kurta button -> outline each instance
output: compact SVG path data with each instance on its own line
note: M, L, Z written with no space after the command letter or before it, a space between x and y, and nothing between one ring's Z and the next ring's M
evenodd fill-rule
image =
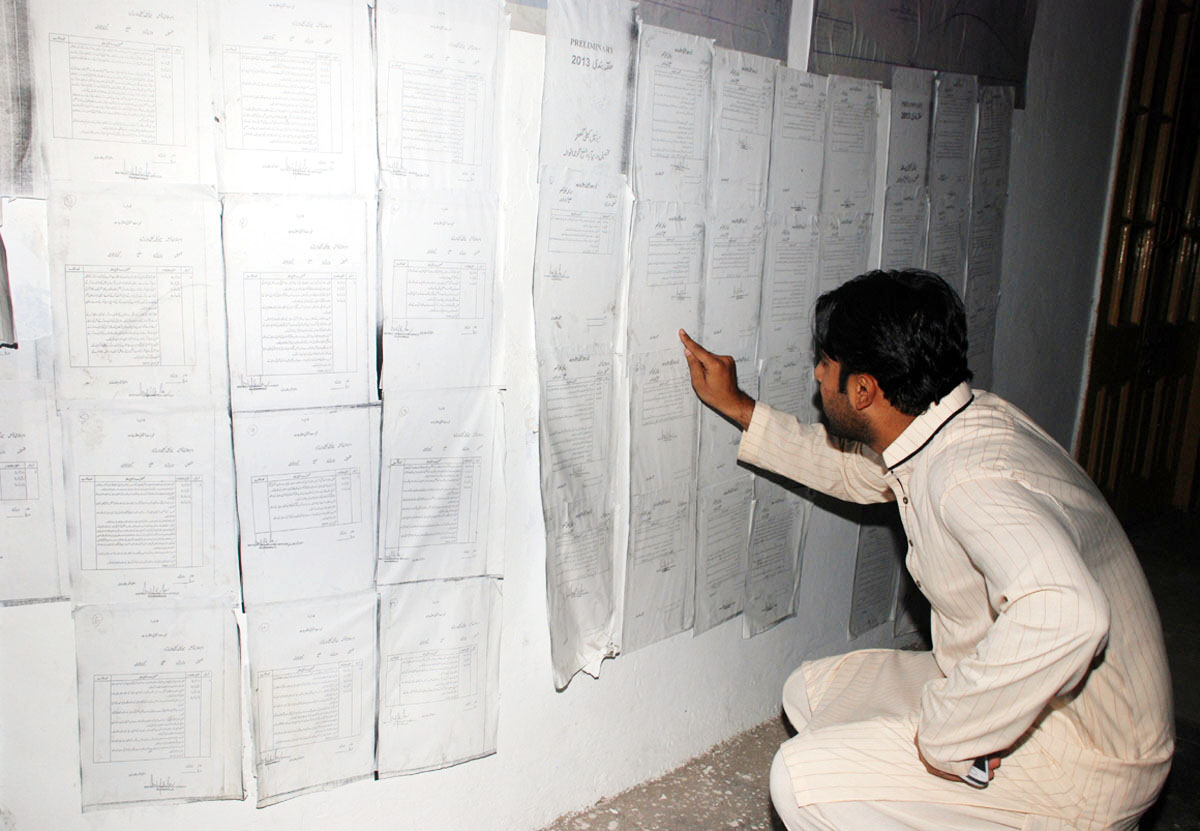
M913 548L913 542L910 540L908 540L908 546L910 549Z
M908 504L909 501L907 497L903 497L902 500L903 504Z
M919 590L922 586L921 582L918 579L916 582L915 580L915 585Z

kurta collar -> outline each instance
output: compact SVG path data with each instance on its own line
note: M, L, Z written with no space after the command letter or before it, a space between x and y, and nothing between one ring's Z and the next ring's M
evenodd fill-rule
M902 464L924 447L942 427L969 405L974 397L968 384L963 382L939 401L933 404L923 413L915 418L905 429L883 452L882 457L887 468L891 470Z

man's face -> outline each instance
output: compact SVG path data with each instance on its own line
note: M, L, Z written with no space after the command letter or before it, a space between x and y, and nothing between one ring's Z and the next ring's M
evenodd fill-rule
M840 363L822 354L814 369L814 377L819 386L821 402L829 434L833 436L870 445L872 438L872 432L869 423L865 417L851 405L847 390L840 388L839 380L841 373Z

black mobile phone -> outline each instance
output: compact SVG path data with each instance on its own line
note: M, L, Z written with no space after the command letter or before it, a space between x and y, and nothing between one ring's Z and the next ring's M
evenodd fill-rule
M966 783L976 788L986 788L989 782L989 757L985 756L976 759L966 775L961 777Z

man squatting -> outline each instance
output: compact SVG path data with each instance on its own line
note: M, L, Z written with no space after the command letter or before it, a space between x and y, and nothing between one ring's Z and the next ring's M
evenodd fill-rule
M1168 772L1174 744L1170 685L1159 617L1134 551L1103 496L1063 448L1019 410L994 394L970 389L964 308L954 291L937 275L916 271L869 272L818 298L815 314L815 371L825 424L804 424L739 390L733 358L711 354L680 330L695 392L703 402L743 429L738 459L844 500L864 503L896 500L908 541L906 566L931 606L932 652L869 649L804 663L785 681L783 710L798 733L779 748L769 773L772 801L787 828L886 831L893 829L1131 829L1156 797ZM977 759L984 759L981 789L963 781Z

